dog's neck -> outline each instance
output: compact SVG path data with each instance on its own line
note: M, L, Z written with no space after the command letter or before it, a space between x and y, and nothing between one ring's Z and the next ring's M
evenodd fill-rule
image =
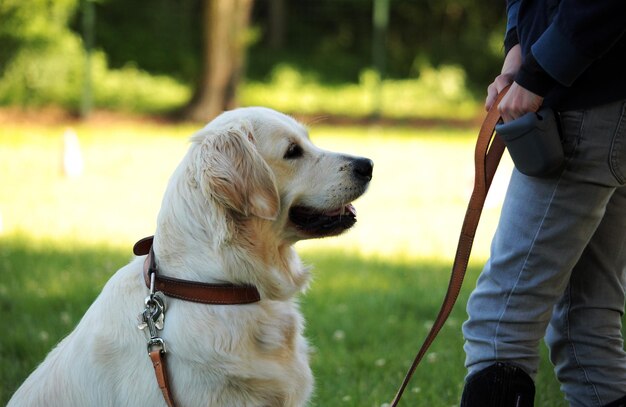
M271 222L253 217L247 218L236 218L225 209L215 205L210 205L213 210L206 212L207 205L201 201L194 202L198 195L177 189L181 188L180 184L171 182L165 195L163 204L158 219L154 242L154 249L158 265L162 274L172 277L214 283L250 284L259 290L262 299L285 300L306 288L310 275L309 270L304 266L291 245L272 238L273 234ZM183 184L183 188L193 188L192 185Z
M183 236L169 235L157 227L154 245L155 253L161 274L171 277L213 283L247 284L255 286L261 294L261 299L287 300L306 288L309 280L309 271L303 264L291 246L274 246L262 257L248 247L224 243L216 246L215 242L196 239L187 239L189 235Z

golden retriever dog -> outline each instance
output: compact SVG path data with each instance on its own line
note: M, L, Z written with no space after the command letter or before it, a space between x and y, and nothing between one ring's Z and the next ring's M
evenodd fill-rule
M304 406L309 399L313 388L313 377L309 367L307 342L303 336L303 320L295 297L307 287L311 275L291 246L299 240L337 235L352 227L356 221L356 214L351 202L365 192L372 176L373 162L368 159L323 150L312 144L304 127L292 118L267 108L243 108L223 113L192 137L189 150L169 181L158 217L153 246L154 257L161 275L200 282L255 286L260 295L260 301L243 305L208 305L167 297L166 316L160 336L166 344L167 371L173 398L180 407ZM144 300L148 294L143 272L146 256L138 256L112 276L73 332L56 346L13 396L8 406L112 407L166 406L146 350L146 332L138 329L138 315L145 307Z

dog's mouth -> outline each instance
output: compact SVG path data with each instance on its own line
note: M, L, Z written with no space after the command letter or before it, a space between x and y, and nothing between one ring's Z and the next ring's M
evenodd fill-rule
M322 237L338 235L350 228L356 223L356 210L352 204L348 203L340 207L329 210L321 210L304 206L295 206L290 209L289 214L289 219L296 227L300 231L312 237Z

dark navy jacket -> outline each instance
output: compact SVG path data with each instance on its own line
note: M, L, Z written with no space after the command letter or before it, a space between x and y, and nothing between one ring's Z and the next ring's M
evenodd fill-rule
M560 110L582 109L620 100L626 100L626 0L507 0L507 32L505 40L506 53L517 43L521 45L523 62L515 81L525 88L545 98L544 105Z

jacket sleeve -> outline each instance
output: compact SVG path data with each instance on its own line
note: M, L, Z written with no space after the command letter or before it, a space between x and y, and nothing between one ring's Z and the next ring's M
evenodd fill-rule
M504 41L505 55L509 52L511 48L519 43L517 32L517 21L520 2L522 0L507 0L507 4L506 8L507 12L507 19L506 32Z
M626 32L626 0L607 0L599 1L577 0L562 0L554 19L547 29L531 47L531 52L525 59L516 80L520 85L542 96L558 83L565 86L569 86L597 59L603 56Z

